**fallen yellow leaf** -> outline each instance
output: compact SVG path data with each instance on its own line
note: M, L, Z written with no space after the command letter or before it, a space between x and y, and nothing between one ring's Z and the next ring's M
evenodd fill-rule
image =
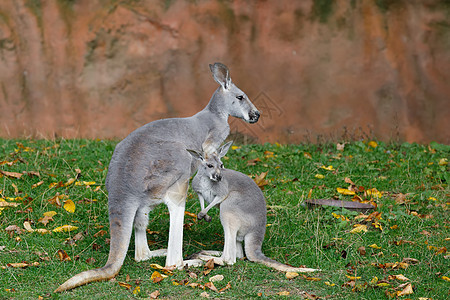
M326 176L323 175L321 174L317 174L316 173L315 178L322 179Z
M382 196L382 192L379 191L375 188L371 188L373 189L369 189L364 192L369 196L373 196L375 198L381 198Z
M335 218L340 219L344 221L348 221L350 220L346 217L342 215L339 215L333 212L332 213L332 214Z
M446 276L442 276L441 278L446 281L449 281L450 283L450 278Z
M366 225L360 224L355 224L353 229L349 232L352 233L367 232L368 230Z
M274 152L269 151L265 151L264 154L266 158L270 158L274 157Z
M140 292L140 287L138 286L136 286L132 293L135 295L139 294Z
M377 286L382 287L388 287L391 285L389 283L385 282L380 282L382 283L378 283Z
M376 244L373 244L371 245L368 246L375 249L379 249L383 248L381 247Z
M355 192L348 189L338 187L337 189L336 189L338 193L346 195L355 195Z
M440 159L438 164L441 166L446 166L448 163L448 159L446 158L442 158Z
M51 217L55 216L57 213L58 212L53 211L50 211L43 213L44 216Z
M325 166L321 166L321 168L329 171L333 171L334 169L332 165L330 165L326 167Z
M352 280L362 279L361 278L360 276L356 277L357 276L352 276L346 275L346 277Z
M74 184L77 186L89 186L94 185L97 183L94 181L78 181Z
M371 148L376 148L378 146L377 142L373 141L370 141L368 144L368 146L373 147Z
M302 274L302 277L307 280L310 281L320 281L323 279L314 277L309 277L305 275Z
M335 286L335 284L333 283L331 283L327 281L323 282L325 283L325 285L333 287L331 286Z
M286 276L287 279L292 279L300 275L298 274L300 273L294 272L287 272L285 276Z
M78 227L77 226L69 225L65 225L58 227L54 229L53 228L53 232L68 232L78 229Z
M167 275L164 275L158 272L159 271L154 271L151 276L151 280L155 283L157 283L164 279L168 277Z
M276 293L281 296L288 296L291 294L287 291L283 291Z
M71 178L63 185L67 187L68 186L72 185L76 180L75 178Z
M75 203L71 200L69 199L64 201L64 206L63 206L65 210L71 213L74 213L75 209Z

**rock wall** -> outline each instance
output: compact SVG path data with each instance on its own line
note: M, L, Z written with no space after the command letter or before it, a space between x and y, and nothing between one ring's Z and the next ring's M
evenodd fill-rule
M382 0L333 1L329 0L280 1L208 1L168 0L164 1L114 0L0 0L0 137L50 137L122 138L134 129L152 120L168 117L192 115L204 107L217 86L210 75L208 64L217 61L228 64L234 82L245 91L263 113L261 121L253 125L230 119L236 138L260 142L293 142L372 137L388 140L450 143L450 2L445 0L402 1Z

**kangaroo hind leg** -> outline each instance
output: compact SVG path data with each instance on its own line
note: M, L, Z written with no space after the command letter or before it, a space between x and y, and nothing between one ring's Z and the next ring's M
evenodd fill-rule
M153 257L161 256L165 256L167 252L167 249L161 249L153 251L150 251L148 245L146 231L148 224L148 215L152 208L147 206L148 207L140 207L137 211L134 219L135 241L135 259L137 262L147 260Z
M168 206L170 222L169 229L169 236L166 262L166 266L170 266L174 265L178 267L183 266L182 248L183 238L183 227L185 208L185 204L189 180L188 179L176 183L168 189L164 198L164 203Z

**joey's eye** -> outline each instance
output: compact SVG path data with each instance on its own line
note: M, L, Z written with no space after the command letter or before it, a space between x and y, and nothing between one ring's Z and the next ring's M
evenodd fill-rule
M213 165L211 164L207 164L208 169L209 168L213 168Z
M239 100L243 100L244 96L243 98L243 95L240 95L235 97Z
M222 163L220 167L221 168L222 168L223 170L224 166Z

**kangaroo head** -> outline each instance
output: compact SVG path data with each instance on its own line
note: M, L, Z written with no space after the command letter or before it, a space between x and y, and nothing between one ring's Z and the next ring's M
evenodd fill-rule
M198 171L198 174L206 177L210 179L211 181L218 182L222 180L222 171L224 168L221 158L226 155L232 142L228 142L217 150L211 153L206 153L203 151L200 153L194 150L187 150L193 157L201 161Z
M240 118L249 123L255 123L259 120L260 113L250 100L247 95L234 84L231 80L230 73L227 67L220 63L216 63L213 65L209 65L213 76L216 82L222 86L216 91L216 93L219 99L217 100L222 102L220 105L221 113L233 116L234 117Z

